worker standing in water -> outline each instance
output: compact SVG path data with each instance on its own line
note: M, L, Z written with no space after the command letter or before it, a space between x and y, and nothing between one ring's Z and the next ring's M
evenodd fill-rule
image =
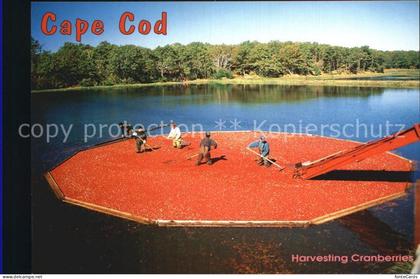
M268 156L270 152L270 148L269 145L264 136L261 136L258 141L256 141L248 145L248 148L257 148L259 149L259 153L260 155L257 161L258 165L263 166L269 167L271 164L269 160L268 161Z
M136 147L137 153L141 153L145 151L146 150L147 138L147 134L145 129L141 128L135 130L133 130L132 135L135 139L136 143Z
M211 154L210 156L210 151L212 147L215 149L217 148L217 142L212 139L211 138L210 132L206 132L205 136L206 137L202 139L200 143L200 153L198 154L198 158L196 164L197 166L201 164L201 162L203 159L204 157L204 163L206 163L209 165L213 164L212 163Z
M177 123L173 122L171 124L171 129L169 134L167 138L172 140L173 147L176 148L180 149L182 146L182 137L180 129L176 124Z

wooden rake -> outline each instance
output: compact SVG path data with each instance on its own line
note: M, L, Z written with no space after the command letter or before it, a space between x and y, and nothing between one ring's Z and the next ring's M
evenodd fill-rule
M264 157L255 151L251 149L248 146L246 149L251 152L268 161L275 166L279 168L279 171L281 171L285 169L285 167L283 167L280 165L269 159Z

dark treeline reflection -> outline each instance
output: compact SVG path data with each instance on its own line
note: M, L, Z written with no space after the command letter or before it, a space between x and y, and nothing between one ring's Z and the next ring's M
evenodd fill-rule
M322 97L368 97L372 95L380 95L384 90L380 88L364 88L328 87L304 86L254 85L197 85L199 86L177 87L174 92L173 88L160 88L159 92L164 96L176 94L189 96L190 97L175 101L188 104L195 103L217 103L221 104L226 103L261 104L296 102L304 101L310 99Z
M354 87L291 86L283 85L226 85L211 84L207 85L176 85L136 88L94 89L86 91L75 90L71 92L73 94L57 93L44 93L35 97L38 99L48 98L48 103L55 102L61 103L65 100L71 102L78 102L97 99L102 96L116 101L120 98L136 99L140 97L145 98L161 98L161 104L206 104L215 103L219 104L228 103L261 104L296 102L304 101L310 99L324 97L357 97L366 98L373 95L379 95L384 92L384 88Z

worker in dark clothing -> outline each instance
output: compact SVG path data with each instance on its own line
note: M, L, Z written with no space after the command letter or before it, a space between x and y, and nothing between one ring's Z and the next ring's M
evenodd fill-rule
M271 164L268 160L267 161L270 150L269 145L264 136L261 136L259 140L252 143L247 147L252 148L257 148L259 149L259 153L260 155L257 161L258 165L263 166L269 167Z
M133 131L132 135L135 139L136 143L136 147L137 153L141 153L145 151L146 149L147 139L147 135L146 131L142 128L141 128Z
M210 132L206 132L205 136L206 137L202 139L200 143L200 151L196 164L197 166L201 164L201 162L203 159L204 157L204 163L206 163L209 165L213 164L212 163L212 160L210 155L210 151L212 147L215 149L217 148L217 144L214 140L210 138Z
M122 137L127 138L125 137L130 137L132 130L132 126L125 121L123 122L121 122L118 124L121 130Z

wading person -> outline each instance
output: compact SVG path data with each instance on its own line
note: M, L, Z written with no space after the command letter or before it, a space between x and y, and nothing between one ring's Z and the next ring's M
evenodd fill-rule
M205 136L206 137L202 139L200 143L200 151L196 164L197 166L200 165L204 157L204 163L206 163L209 165L213 164L212 163L211 154L210 156L210 151L212 147L215 149L217 148L217 142L210 138L211 137L210 132L206 132Z
M171 124L171 129L169 134L167 138L170 139L172 139L172 144L174 148L176 148L180 149L182 146L182 140L180 128L178 127L177 126L175 122L174 122L172 123Z
M135 139L136 143L136 151L137 153L141 153L145 151L146 149L147 139L147 135L146 131L142 128L141 128L133 131L132 135Z
M271 164L268 160L267 161L270 150L269 145L264 136L261 136L258 141L256 141L248 145L248 148L258 148L260 156L259 156L257 161L258 165L263 166L269 167Z

